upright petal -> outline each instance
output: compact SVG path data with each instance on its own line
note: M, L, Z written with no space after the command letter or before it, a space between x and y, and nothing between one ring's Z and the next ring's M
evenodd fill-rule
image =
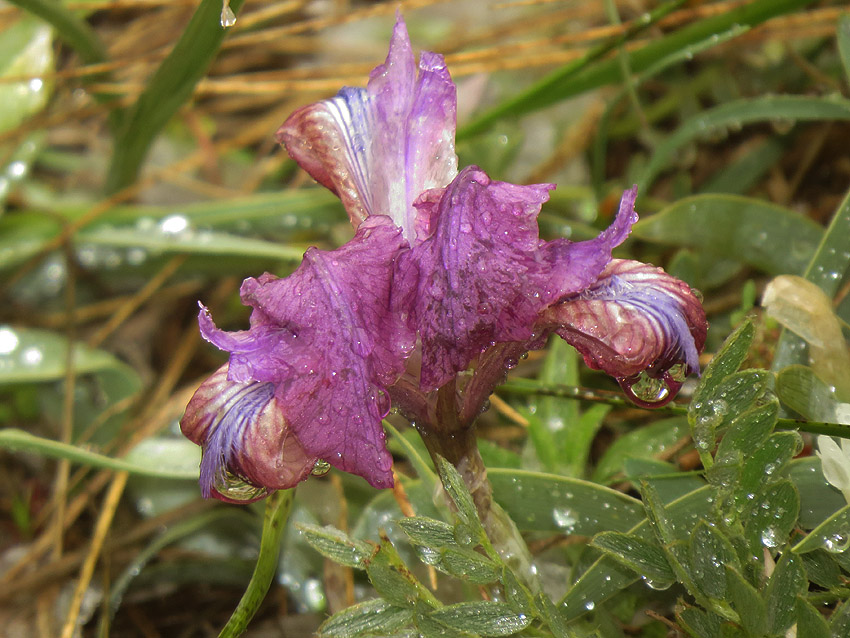
M551 275L551 265L540 259L536 218L553 185L520 186L494 181L475 166L462 171L438 199L436 191L427 192L418 203L433 232L427 239L402 257L394 297L394 307L408 310L409 326L419 331L422 343L421 386L427 391L438 387L467 367L473 358L497 341L525 341L530 338L539 312L547 301L540 296Z
M250 331L230 334L219 330L202 316L202 332L208 340L231 353L230 379L274 383L274 395L288 424L308 454L325 460L340 469L363 476L375 487L392 486L391 458L385 446L381 420L389 409L385 389L403 371L405 358L413 348L414 336L400 320L389 311L394 260L406 245L398 229L387 217L375 216L361 224L353 240L336 251L308 250L301 266L289 277L281 280L269 275L243 282L242 301L254 308Z
M672 400L683 379L670 369L682 364L688 372L699 373L698 356L704 345L707 329L706 317L700 301L687 284L667 274L659 268L636 261L615 259L610 262L596 282L582 292L563 299L546 310L541 317L541 325L553 330L579 350L590 367L602 370L618 379L623 387L638 404L659 405ZM632 390L642 373L665 382L667 387L660 387L650 396Z
M355 227L370 214L389 215L410 243L414 243L416 211L412 203L426 189L445 187L457 173L457 159L454 149L454 136L456 124L456 90L441 56L425 52L421 56L418 73L404 21L398 16L386 61L372 72L367 89L345 88L334 98L304 107L290 116L277 133L277 137L294 159L318 181L340 196Z
M227 365L220 368L198 388L189 403L180 424L185 436L204 448L200 471L201 494L206 498L213 496L227 502L250 502L263 497L271 490L291 488L308 476L318 458L307 454L285 421L274 396L274 385L267 383L241 383L227 380Z

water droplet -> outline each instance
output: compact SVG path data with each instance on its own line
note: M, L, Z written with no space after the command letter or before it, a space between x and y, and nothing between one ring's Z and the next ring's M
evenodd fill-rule
M173 235L178 234L186 230L189 225L189 220L184 215L174 214L175 215L170 215L162 219L159 225L160 231L165 234L169 234Z
M7 327L2 327L0 330L0 355L4 355L9 354L17 348L19 341L15 332Z
M310 473L314 476L320 477L326 475L329 471L331 467L330 463L322 459L316 461Z
M761 541L764 546L770 548L777 547L780 543L779 533L777 529L772 527L766 527L761 534Z
M21 358L24 364L34 366L39 364L43 359L43 352L37 347L33 346L26 349L22 352Z
M251 502L263 497L269 492L265 487L259 487L249 483L240 477L225 469L222 473L216 477L214 487L222 496L234 502Z
M571 509L567 508L555 508L552 512L553 519L556 525L566 533L572 533L578 521Z
M223 4L220 19L220 23L223 28L227 28L235 25L236 21L236 17L230 6L230 0L223 0Z
M850 534L843 532L837 532L824 539L823 545L826 550L831 553L844 553L850 546Z
M595 607L595 602L591 601L587 601L584 605L585 609L589 611L593 610Z

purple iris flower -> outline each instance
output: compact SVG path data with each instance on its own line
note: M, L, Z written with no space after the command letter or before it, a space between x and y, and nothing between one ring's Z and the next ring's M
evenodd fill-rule
M433 413L436 391L473 366L472 379L481 378L474 405L458 411L476 414L504 370L517 353L541 346L553 331L575 346L590 366L614 376L635 401L644 405L662 405L673 398L686 373L696 373L707 327L702 304L687 285L648 264L612 259L611 250L625 240L638 216L634 211L636 188L626 191L613 224L593 240L575 243L565 239L541 241L536 219L554 184L520 186L494 180L475 165L458 171L454 148L456 91L441 55L423 52L417 67L403 20L398 17L386 61L371 73L367 88L344 88L333 98L301 108L288 118L276 135L290 154L313 178L339 196L356 231L351 241L333 252L309 248L300 267L284 280L268 274L244 280L241 300L253 309L249 330L235 333L219 330L203 307L199 318L203 337L230 355L230 361L199 388L180 423L185 435L202 446L201 483L203 495L243 502L262 497L269 490L290 488L306 477L319 460L362 477L379 489L392 486L391 456L386 448L381 420L390 410L392 397L401 397L401 410Z

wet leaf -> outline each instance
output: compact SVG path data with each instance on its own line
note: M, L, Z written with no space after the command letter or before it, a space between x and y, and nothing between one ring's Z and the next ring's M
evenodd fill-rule
M669 584L675 581L675 576L661 547L656 543L635 535L616 532L602 532L594 537L591 545L602 551L649 581L659 584Z
M319 628L317 634L318 638L353 638L363 635L387 635L409 623L413 617L413 612L408 608L393 605L382 599L372 599L346 608L327 619Z
M767 585L766 593L768 629L768 634L782 634L794 623L796 599L798 595L805 595L808 585L800 558L794 552L786 552L779 559Z
M354 568L364 569L367 561L375 552L374 546L366 542L351 538L343 532L330 526L322 527L301 523L297 527L306 542L324 556L341 565Z
M532 618L523 614L516 614L508 604L491 601L479 601L459 603L444 607L435 611L430 614L431 618L452 628L478 634L482 636L507 636L522 630L529 625Z

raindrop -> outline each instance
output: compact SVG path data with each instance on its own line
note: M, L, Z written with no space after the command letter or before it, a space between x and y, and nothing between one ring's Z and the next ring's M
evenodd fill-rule
M230 0L223 0L223 4L220 19L220 23L223 28L227 28L235 25L236 21L236 17L233 11L230 6Z
M843 532L837 532L829 536L824 539L823 545L826 550L831 553L844 553L850 546L850 534Z
M2 327L0 330L0 355L4 355L9 354L17 348L19 341L15 332L7 327Z
M238 476L225 469L216 479L214 487L221 495L232 501L239 502L251 502L268 494L267 488L254 486Z
M589 611L593 610L595 607L595 602L591 601L587 601L584 605L585 609Z
M33 346L28 348L24 350L21 356L23 363L33 366L38 365L43 359L43 354L41 350L37 347Z
M326 475L329 471L331 467L330 463L322 459L318 459L314 465L311 471L311 475L320 477Z
M557 527L563 530L567 533L572 533L578 521L570 508L556 508L552 510L553 519Z
M159 228L162 233L174 235L185 231L189 225L189 220L183 215L176 214L170 215L160 221Z
M766 547L771 548L777 547L780 543L779 535L778 530L772 527L767 527L762 531L761 536L761 540L762 544Z

